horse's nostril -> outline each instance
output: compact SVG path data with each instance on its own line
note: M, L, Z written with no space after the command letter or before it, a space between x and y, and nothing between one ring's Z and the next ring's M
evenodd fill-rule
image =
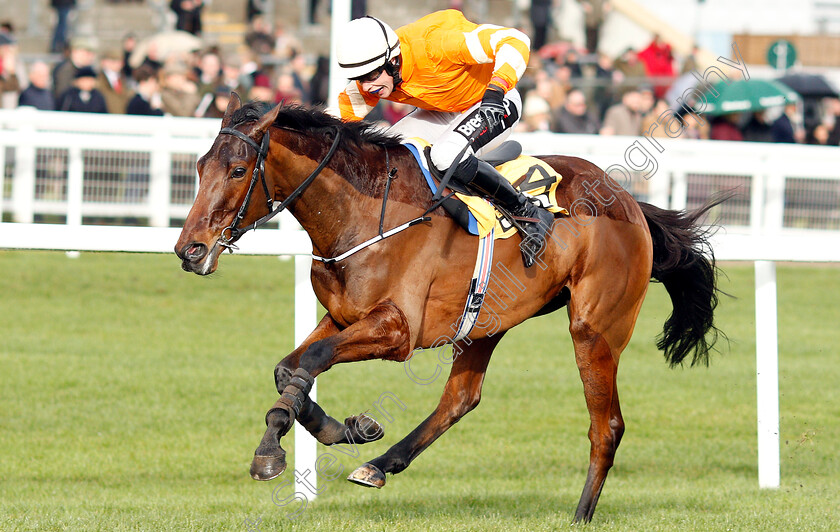
M205 256L207 252L207 246L200 243L194 242L186 247L183 253L184 259L190 261L195 261L199 260Z

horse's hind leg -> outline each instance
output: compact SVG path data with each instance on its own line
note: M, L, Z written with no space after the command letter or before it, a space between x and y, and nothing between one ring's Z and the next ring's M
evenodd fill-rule
M589 437L591 445L589 467L586 480L575 515L575 521L589 522L592 518L597 502L624 431L624 423L621 413L616 383L617 369L620 355L629 340L646 288L646 283L634 290L629 286L622 290L613 290L613 295L604 293L609 285L602 280L582 284L572 291L572 300L569 306L570 330L574 344L576 360L584 388L586 402L590 417ZM586 285L599 288L601 293L592 292Z
M401 441L394 445L384 454L358 468L348 477L349 481L365 486L381 488L385 483L385 473L395 474L402 471L426 448L479 403L484 376L492 353L504 333L500 333L493 336L473 341L468 345L460 341L453 349L461 352L455 357L439 404L433 413Z

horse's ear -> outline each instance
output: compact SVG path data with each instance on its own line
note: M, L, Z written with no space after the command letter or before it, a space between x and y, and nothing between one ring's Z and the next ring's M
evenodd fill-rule
M225 114L222 121L222 129L229 127L233 113L241 107L241 100L239 96L236 92L232 92Z
M252 136L255 138L260 138L269 128L273 124L277 117L281 108L281 104L277 104L260 118L259 121L255 127Z

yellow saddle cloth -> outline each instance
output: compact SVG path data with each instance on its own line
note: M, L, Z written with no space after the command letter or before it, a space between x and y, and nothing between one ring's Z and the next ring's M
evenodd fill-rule
M543 161L529 155L521 155L516 159L506 162L495 168L520 191L538 201L541 206L550 212L568 215L568 211L555 203L555 192L562 178L552 167ZM493 205L481 197L457 193L453 194L466 205L477 221L479 236L483 238L495 228L495 239L506 239L516 234L517 230ZM426 141L415 137L404 142L422 155L425 147L431 145ZM425 173L429 171L424 157L420 154L417 158Z

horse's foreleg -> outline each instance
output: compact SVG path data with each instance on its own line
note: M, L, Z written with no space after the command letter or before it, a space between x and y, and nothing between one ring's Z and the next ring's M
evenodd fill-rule
M493 336L473 341L469 346L459 342L453 349L461 351L455 358L440 401L434 412L400 442L393 446L383 455L365 464L357 469L348 477L349 481L365 486L381 488L385 483L385 473L395 474L402 471L424 450L479 403L484 376L492 353L504 333L500 333Z
M344 424L326 414L320 406L307 395L296 418L306 430L315 437L317 441L325 445L354 442L368 442L380 439L385 434L381 426L368 416L363 414L346 418ZM275 382L278 392L282 395L286 387L291 383L294 372L299 366L300 357L313 343L337 334L342 331L328 312L310 335L293 351L282 360L275 368ZM366 429L363 435L362 428Z
M310 401L311 408L307 406L308 393L316 376L337 363L371 359L383 359L404 360L410 352L409 327L404 314L394 303L387 301L377 306L364 318L337 333L315 341L306 347L300 355L298 367L283 390L280 398L266 415L266 432L257 449L251 467L251 476L258 480L269 480L279 475L285 468L285 453L280 446L280 438L289 431L294 421L302 414L310 428L326 436L335 436L339 431L336 420L325 420L323 410ZM370 441L377 438L376 432L363 420L358 419L353 423L364 435L363 439ZM336 440L331 443L338 443L344 440Z
M276 365L275 370L275 382L278 393L282 393L284 389L289 383L295 370L299 367L299 362L302 355L313 343L329 337L338 334L341 330L328 312L315 328L300 345Z

